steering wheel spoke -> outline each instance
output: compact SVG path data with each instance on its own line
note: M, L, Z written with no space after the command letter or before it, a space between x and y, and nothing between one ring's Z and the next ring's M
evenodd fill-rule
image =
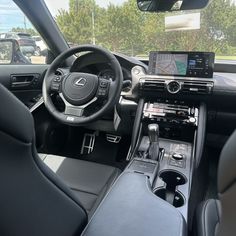
M65 111L63 113L65 114L63 115L70 116L83 117L84 115L84 113L87 107L93 103L97 100L97 97L95 97L90 101L87 103L83 105L77 106L75 106L69 103L65 98L62 93L59 93L59 95L63 101L65 105Z
M65 106L65 109L64 114L68 116L71 116L82 117L84 113L84 108L80 108L75 106Z

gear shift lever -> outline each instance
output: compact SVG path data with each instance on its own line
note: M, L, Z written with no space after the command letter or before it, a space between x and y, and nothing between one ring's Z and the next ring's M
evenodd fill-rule
M159 128L158 124L149 124L148 127L148 133L150 142L149 151L149 158L153 160L157 160L158 162L159 156Z

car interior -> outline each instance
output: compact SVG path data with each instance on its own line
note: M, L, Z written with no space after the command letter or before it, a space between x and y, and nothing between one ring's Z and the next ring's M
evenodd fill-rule
M0 38L0 162L0 235L5 236L70 236L74 235L95 236L188 236L234 236L236 231L236 168L236 134L235 130L236 118L236 108L234 102L236 98L236 63L227 63L216 61L216 52L191 50L181 51L154 50L149 52L149 58L129 56L92 43L69 46L55 21L44 0L13 0L14 4L25 14L46 44L48 49L45 64L35 64L20 51L20 46L16 39ZM136 8L144 14L185 11L205 8L210 3L206 0L165 1L161 0L134 0ZM10 47L12 54L6 59L5 53Z

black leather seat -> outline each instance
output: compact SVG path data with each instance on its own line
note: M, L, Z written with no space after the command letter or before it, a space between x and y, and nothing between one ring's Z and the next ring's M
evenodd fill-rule
M197 230L199 236L232 236L236 235L236 130L231 136L225 145L221 153L218 170L218 192L219 200L211 199L201 204L197 210Z
M103 198L107 191L114 182L121 172L119 169L112 167L95 163L75 159L52 155L43 154L39 154L41 158L48 167L57 174L74 193L79 199L83 206L89 214L89 218L91 216L98 205Z
M68 187L38 156L35 146L34 124L32 116L27 108L12 94L0 84L0 186L1 190L0 199L0 235L23 236L27 235L34 236L61 236L80 235L87 223L87 213L83 205L89 210L97 204L119 173L116 169L96 164L67 159L63 161L62 166L57 171L59 175L63 177L66 183L71 187L76 189L76 191L72 191ZM57 162L63 158L59 157L49 157L43 158L47 164L51 162ZM77 188L81 190L88 191L89 195L80 191L78 193ZM97 197L89 196L90 192L91 193Z
M217 235L221 212L220 214L220 201L215 199L210 199L206 201L202 203L201 203L197 210L197 217L198 225L197 223L198 235L200 236Z

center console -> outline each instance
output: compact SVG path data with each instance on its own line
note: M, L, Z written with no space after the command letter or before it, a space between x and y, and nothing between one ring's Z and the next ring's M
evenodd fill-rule
M206 124L206 105L202 102L196 102L184 99L185 95L204 96L210 96L214 84L212 79L214 60L214 54L201 52L151 52L148 72L138 65L132 69L132 91L138 93L139 100L134 123L130 150L126 160L130 162L123 173L104 200L85 230L84 235L111 235L109 231L104 225L108 224L114 229L112 235L186 235L186 223L188 223L188 212L193 173L200 163L204 145Z
M195 102L194 98L199 95L204 96L210 96L214 85L213 78L214 58L214 54L209 52L151 52L149 59L149 67L147 72L139 66L134 67L132 71L132 77L137 83L135 87L138 91L140 99L134 126L132 143L128 159L132 160L128 168L132 170L136 168L138 172L148 175L151 182L153 193L158 197L164 200L177 209L184 217L187 223L188 217L189 200L191 189L193 172L199 165L202 155L205 137L206 121L206 116L207 112L205 103L199 102ZM158 126L157 140L156 145L159 150L159 156L156 160L157 164L155 170L151 168L153 160L152 155L150 155L151 139L149 130L151 126ZM147 170L153 170L152 174L147 172Z
M196 137L199 121L199 109L203 108L192 105L187 105L180 102L154 102L148 101L143 104L141 117L136 139L136 145L129 157L132 160L127 169L149 176L153 193L158 197L164 200L179 210L187 222L188 208L188 203L191 187L191 181L194 168L196 141ZM155 125L158 126L157 140L159 151L159 156L154 160L150 156L150 127Z

